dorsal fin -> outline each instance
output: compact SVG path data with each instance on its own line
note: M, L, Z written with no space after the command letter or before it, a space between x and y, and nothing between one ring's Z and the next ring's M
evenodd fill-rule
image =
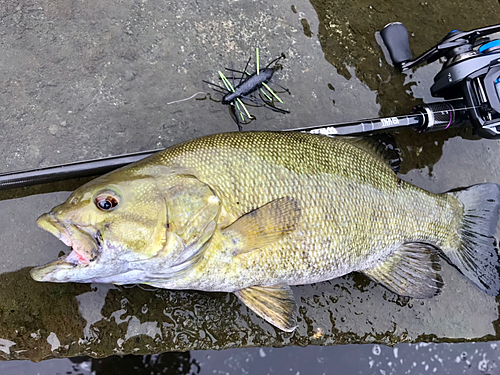
M338 138L353 145L381 159L396 173L398 173L402 160L401 161L400 151L397 147L394 138L388 134L382 133L369 136L370 137L340 137Z

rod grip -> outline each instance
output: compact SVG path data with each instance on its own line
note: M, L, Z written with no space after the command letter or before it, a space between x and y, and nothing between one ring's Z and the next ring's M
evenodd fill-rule
M386 47L389 53L393 63L398 69L402 70L402 63L412 60L412 55L409 44L408 32L404 25L399 22L394 22L387 25L381 30L380 34L384 44Z
M468 121L468 117L464 102L460 100L455 101L441 102L420 105L415 107L412 112L422 114L424 118L423 124L414 129L419 132L429 132L438 131L461 126Z

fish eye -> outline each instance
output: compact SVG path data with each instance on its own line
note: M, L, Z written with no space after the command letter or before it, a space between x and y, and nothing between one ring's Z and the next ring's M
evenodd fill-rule
M118 198L111 193L109 192L105 192L98 194L95 199L94 202L97 208L103 211L110 211L117 207L119 203Z

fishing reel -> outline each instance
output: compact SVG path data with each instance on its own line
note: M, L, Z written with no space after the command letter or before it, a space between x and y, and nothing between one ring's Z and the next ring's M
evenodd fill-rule
M414 108L411 114L382 118L377 118L345 123L321 125L290 130L303 131L326 135L342 135L363 134L403 127L410 127L419 132L429 132L461 126L471 121L477 134L482 137L491 139L500 138L500 40L487 37L500 31L500 24L468 31L454 30L449 33L435 46L412 61L412 55L409 45L408 33L403 24L396 22L385 26L380 33L382 44L387 50L392 64L401 71L405 71L425 62L430 63L442 58L446 60L440 72L435 76L431 91L432 96L444 98L446 101L420 105Z
M415 108L413 112L420 112L427 119L416 130L423 131L432 130L433 125L432 117L437 113L447 125L446 127L458 126L467 120L471 122L477 134L485 138L500 138L500 39L493 39L488 36L500 31L500 25L494 25L469 31L454 30L449 33L435 46L417 58L412 60L412 54L409 46L408 33L403 24L397 22L386 25L380 35L394 65L403 72L425 62L430 63L442 58L446 59L441 70L435 77L431 90L432 97L440 97L450 102L432 103L447 109L448 113L443 113L425 105Z

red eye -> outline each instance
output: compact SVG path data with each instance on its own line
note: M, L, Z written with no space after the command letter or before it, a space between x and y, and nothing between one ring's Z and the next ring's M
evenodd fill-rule
M98 208L103 211L109 211L114 209L118 204L119 203L117 198L108 194L101 194L95 198L95 203Z

